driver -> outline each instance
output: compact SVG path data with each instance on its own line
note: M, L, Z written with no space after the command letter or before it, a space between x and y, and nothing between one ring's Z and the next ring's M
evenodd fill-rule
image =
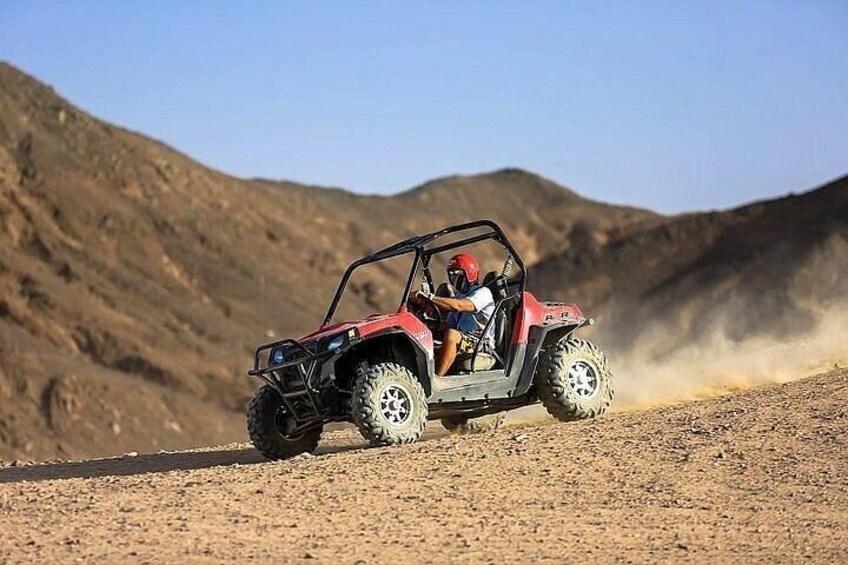
M418 292L417 296L430 302L436 307L448 313L447 324L442 337L442 345L436 352L436 373L440 376L445 376L459 354L471 354L480 340L485 339L480 349L493 348L494 338L494 327L490 326L484 338L482 334L495 308L492 292L486 287L479 284L480 267L477 260L471 253L460 253L453 256L447 264L447 275L450 283L456 291L456 297L447 297L437 296L431 293Z

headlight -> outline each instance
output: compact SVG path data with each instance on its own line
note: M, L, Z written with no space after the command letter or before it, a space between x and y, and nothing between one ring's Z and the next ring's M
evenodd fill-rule
M271 355L272 362L276 365L283 363L285 359L284 353L282 348L278 348L272 352L272 357Z
M326 350L329 351L333 351L339 348L345 343L346 339L346 335L342 334L332 339L327 345Z

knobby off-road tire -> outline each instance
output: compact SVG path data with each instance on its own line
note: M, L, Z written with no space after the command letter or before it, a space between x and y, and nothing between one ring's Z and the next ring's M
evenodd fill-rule
M475 418L470 418L459 416L453 416L441 419L441 423L449 432L461 435L467 435L485 433L493 431L499 428L504 422L506 415L505 413L498 413Z
M610 405L614 396L612 376L606 356L596 346L585 340L574 338L561 340L549 349L540 361L536 376L536 391L543 405L552 416L561 421L573 421L594 418L604 413Z
M363 437L373 445L378 446L398 445L411 443L418 439L423 432L428 413L426 398L421 384L408 369L396 363L385 362L369 366L360 370L352 391L351 411L353 420Z
M283 434L284 430L294 426L294 418L281 409L283 405L282 399L277 391L268 385L264 385L256 393L249 403L247 415L247 425L250 439L256 448L267 458L271 460L287 459L302 453L314 451L318 444L322 431L320 427L305 432L295 437L289 438Z

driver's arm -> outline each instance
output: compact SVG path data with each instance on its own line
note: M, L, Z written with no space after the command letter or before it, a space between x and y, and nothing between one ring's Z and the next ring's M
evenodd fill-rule
M440 309L445 311L462 312L476 312L476 307L470 299L466 298L455 298L435 296L430 296L429 298L433 304L437 306Z

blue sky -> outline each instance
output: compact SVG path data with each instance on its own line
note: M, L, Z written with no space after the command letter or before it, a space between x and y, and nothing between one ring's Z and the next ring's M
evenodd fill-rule
M61 2L0 0L0 56L55 87L64 96L97 116L158 138L208 165L239 176L277 178L383 194L402 191L434 177L515 166L538 172L595 199L645 206L665 212L728 207L747 201L810 188L848 171L848 1L649 2Z

